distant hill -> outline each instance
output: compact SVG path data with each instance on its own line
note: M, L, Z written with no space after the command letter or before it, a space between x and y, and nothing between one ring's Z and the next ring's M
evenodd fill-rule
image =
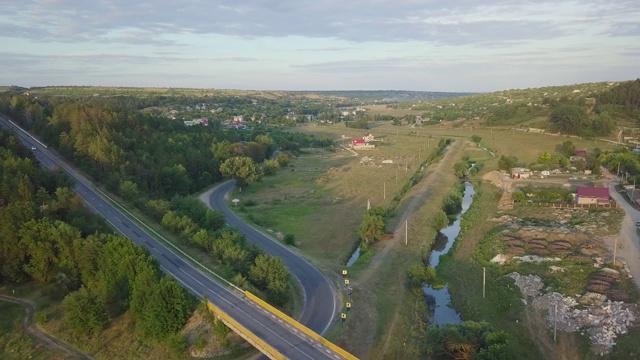
M356 102L358 101L370 103L372 102L383 103L415 102L465 96L475 94L468 92L441 92L419 91L387 90L357 90L337 91L304 91L299 93L308 94L315 94L320 96L337 97L345 98Z

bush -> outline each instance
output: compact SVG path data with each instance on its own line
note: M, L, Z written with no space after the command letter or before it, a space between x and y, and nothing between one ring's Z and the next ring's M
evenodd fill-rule
M286 245L295 246L296 244L296 240L295 235L291 234L286 234L283 240Z

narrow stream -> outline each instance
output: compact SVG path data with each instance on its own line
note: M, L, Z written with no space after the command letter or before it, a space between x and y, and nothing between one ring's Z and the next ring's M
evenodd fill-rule
M462 209L452 224L442 230L437 237L432 251L429 258L429 266L436 268L439 263L441 255L449 252L459 234L461 217L469 208L472 203L475 192L472 184L466 181L462 203ZM432 314L431 321L432 324L442 325L450 323L461 323L462 321L459 315L450 306L450 295L446 286L440 289L433 289L430 285L424 284L423 289L429 309Z
M359 258L361 249L359 245L354 252L352 254L346 264L346 267L349 267L353 265L358 258Z

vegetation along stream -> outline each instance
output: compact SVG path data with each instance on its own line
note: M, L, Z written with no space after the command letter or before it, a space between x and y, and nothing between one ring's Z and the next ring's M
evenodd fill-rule
M436 268L439 263L441 255L449 252L455 241L461 229L460 224L462 215L468 210L473 201L473 197L475 193L473 186L470 182L466 182L462 202L462 211L456 216L456 220L450 225L442 230L436 239L434 246L429 258L429 266ZM432 314L432 324L442 325L450 323L461 323L462 321L459 315L450 306L450 296L447 286L435 289L426 283L423 287L429 309Z

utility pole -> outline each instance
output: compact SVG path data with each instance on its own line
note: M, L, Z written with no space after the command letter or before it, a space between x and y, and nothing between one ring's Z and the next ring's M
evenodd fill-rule
M396 167L395 174L395 183L397 186L398 182L398 171Z
M616 263L617 247L617 238L616 236L614 240L614 244L613 261L613 265L614 267Z
M486 267L483 267L483 290L482 294L483 300L485 297L485 293L486 277Z
M405 225L405 245L408 245L408 220L406 220Z
M383 199L387 200L386 199L386 180L383 184Z
M557 317L558 307L557 300L555 304L554 319L554 342L556 342L557 324Z

